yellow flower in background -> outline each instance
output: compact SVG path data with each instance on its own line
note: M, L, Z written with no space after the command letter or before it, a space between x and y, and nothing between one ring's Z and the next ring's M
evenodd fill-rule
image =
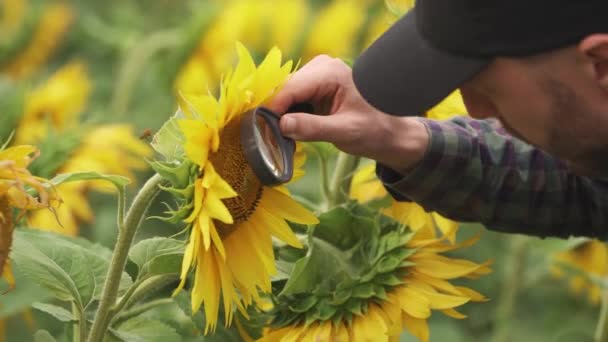
M137 138L130 125L122 124L83 126L80 117L86 106L91 90L91 85L84 64L75 61L61 68L44 83L26 97L25 111L14 136L17 143L27 143L42 144L43 149L47 144L53 147L71 139L76 140L70 145L60 148L55 159L49 162L57 165L51 170L45 170L49 177L57 173L89 171L127 176L133 179L133 170L142 170L147 167L142 158L151 156L152 150L142 141ZM56 211L56 215L45 211L32 212L28 217L28 223L32 227L74 236L78 234L80 223L90 222L95 218L86 198L89 191L115 191L112 187L99 181L79 182L62 184L56 188L64 203ZM62 137L61 141L54 141L48 136L52 134Z
M20 143L37 141L47 136L49 127L61 133L68 129L74 129L79 125L80 115L85 109L92 88L85 65L80 62L71 62L58 70L44 83L28 94L21 122L16 131L15 142Z
M405 267L405 275L400 279L402 283L386 291L385 300L373 299L369 301L366 311L354 316L350 324L344 319L337 321L313 322L309 325L297 324L277 329L269 328L260 342L288 341L399 341L399 335L405 329L422 341L429 342L428 318L435 309L453 318L462 319L467 317L454 309L469 302L479 302L487 300L484 296L470 288L452 285L449 281L462 277L474 279L491 272L489 262L478 264L468 260L445 257L442 253L468 247L474 244L479 238L474 238L458 244L447 243L444 238L428 238L430 226L424 226L405 246L415 252L405 259L412 264Z
M445 120L455 116L468 115L467 110L464 104L460 91L456 90L449 95L437 105L432 108L426 112L425 117L436 120Z
M367 30L367 33L364 39L364 47L366 48L377 39L404 14L414 6L414 0L386 0L384 2L386 6L382 12L371 20Z
M276 273L272 240L273 236L294 247L302 247L301 243L288 225L287 221L305 224L313 224L318 222L316 217L290 197L288 190L284 187L267 187L262 185L248 165L240 145L240 117L245 111L265 103L284 84L293 69L291 61L281 64L281 51L274 47L257 68L245 46L237 44L239 60L234 70L228 73L221 86L219 99L206 95L183 95L180 108L186 118L178 121L185 138L184 148L187 158L199 166L200 174L194 185L194 208L186 221L191 227L190 237L183 260L180 284L178 290L182 288L191 268L195 269L192 297L192 311L197 312L203 303L206 319L206 333L215 330L221 297L223 304L226 325L230 325L235 307L246 315L245 308L260 299L260 292L271 292L270 277Z
M47 208L58 205L59 201L54 190L49 191L45 186L46 180L34 176L28 171L27 167L37 155L38 151L36 147L27 145L20 145L0 150L0 278L4 278L12 286L14 282L8 261L14 227L13 209L19 209L23 215L23 211ZM27 192L28 187L33 189L39 194L35 197Z
M0 0L0 9L2 14L0 18L0 31L4 37L12 36L22 24L24 20L26 11L28 7L28 0Z
M287 0L278 2L271 0L250 1L245 0L228 1L206 31L192 54L177 76L175 88L184 93L206 93L214 90L214 86L219 83L222 73L233 64L237 56L234 49L234 41L240 41L249 48L256 51L264 51L272 46L276 46L284 52L292 50L304 24L309 10L307 3L303 0Z
M595 304L599 304L601 300L601 288L597 280L608 276L608 249L605 243L597 240L590 240L581 244L570 250L558 254L554 256L554 265L550 268L554 276L561 277L565 277L569 278L569 285L571 289L575 294L580 295L587 294L589 301Z
M57 173L65 173L93 171L105 174L122 175L134 180L133 170L143 170L147 168L144 158L152 156L152 152L148 145L137 138L130 125L122 124L112 124L95 127L89 130L76 149L61 167L57 171ZM56 188L62 199L63 203L56 211L55 215L45 211L39 211L31 213L28 218L28 224L32 227L44 230L48 230L72 236L78 235L80 223L93 221L94 213L87 200L87 196L90 191L112 192L116 189L105 181L86 181L61 184Z
M30 41L25 48L12 58L10 62L3 66L2 72L14 79L21 79L29 77L41 67L49 58L54 52L66 33L73 19L74 15L72 8L66 3L58 1L54 1L49 3L48 7L44 9L44 12L36 28ZM3 0L12 2L16 0Z
M348 58L353 56L358 40L359 33L365 21L367 7L364 2L356 0L335 0L319 11L311 26L311 30L308 35L303 54L303 60L307 61L319 54L326 54L340 58Z

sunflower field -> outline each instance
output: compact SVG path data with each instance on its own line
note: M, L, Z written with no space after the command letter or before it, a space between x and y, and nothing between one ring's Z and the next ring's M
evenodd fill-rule
M409 0L0 0L0 341L456 341L608 341L608 250L603 242L584 239L556 240L495 233L475 223L457 223L412 203L393 200L376 177L374 162L349 155L326 143L296 143L292 181L284 185L267 186L258 179L245 158L239 132L243 113L267 103L297 69L320 53L351 61L414 4ZM459 93L455 92L425 115L438 121L467 113Z

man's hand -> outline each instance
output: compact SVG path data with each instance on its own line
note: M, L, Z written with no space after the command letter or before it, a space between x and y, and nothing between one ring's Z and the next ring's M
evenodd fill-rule
M331 142L342 151L376 160L399 172L405 172L418 163L424 155L428 144L429 136L424 124L413 118L391 116L379 111L367 103L356 88L352 78L351 69L339 59L322 55L316 57L293 75L282 89L274 98L269 107L278 113L283 113L294 103L307 102L312 104L319 115L304 113L291 113L283 115L280 121L282 133L296 140L309 141L324 141Z

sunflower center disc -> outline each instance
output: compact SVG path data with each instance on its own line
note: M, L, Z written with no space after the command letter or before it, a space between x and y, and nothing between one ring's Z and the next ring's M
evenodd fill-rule
M220 145L218 151L212 154L209 158L219 175L231 185L239 196L222 200L231 214L234 220L234 225L227 225L216 221L215 223L221 227L219 230L220 234L228 234L235 228L237 224L246 221L254 212L259 202L263 192L263 186L246 160L241 146L240 137L240 119L234 119L224 128L220 135Z

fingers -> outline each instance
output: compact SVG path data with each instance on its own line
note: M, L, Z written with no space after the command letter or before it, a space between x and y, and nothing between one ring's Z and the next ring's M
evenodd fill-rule
M324 55L316 57L305 65L290 78L281 90L273 99L269 105L270 109L278 113L284 113L292 104L300 102L309 102L313 104L315 108L328 98L331 98L343 84L345 79L349 79L343 75L350 73L349 67L340 60Z
M280 123L280 127L283 135L285 135L295 140L304 141L323 141L334 142L334 138L343 136L344 134L342 127L339 123L339 119L334 116L325 116L303 113L289 113L281 117Z

